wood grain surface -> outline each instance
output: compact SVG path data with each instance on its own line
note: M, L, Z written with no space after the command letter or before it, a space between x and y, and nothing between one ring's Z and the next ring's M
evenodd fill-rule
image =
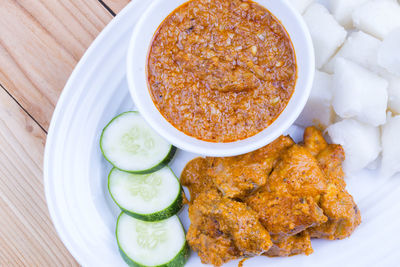
M107 1L93 0L0 0L0 176L0 266L74 266L78 265L59 239L49 217L44 194L43 181L43 156L46 134L55 105L66 82L74 67L93 40L111 19L113 14L117 13L129 2L125 0L111 0Z
M115 13L119 13L130 1L131 0L103 0L102 2L107 6ZM141 0L143 1L145 0Z
M0 30L1 34L0 49L0 60L1 64L0 79L1 83L15 98L38 122L44 129L48 128L52 113L60 93L74 67L87 48L97 35L113 17L97 0L69 0L65 1L53 0L20 0L16 1L8 0L0 0Z
M56 263L71 266L75 264L73 259L60 241L55 232L48 214L44 193L42 178L43 150L46 137L45 133L18 105L4 90L0 90L0 187L0 266L49 266Z

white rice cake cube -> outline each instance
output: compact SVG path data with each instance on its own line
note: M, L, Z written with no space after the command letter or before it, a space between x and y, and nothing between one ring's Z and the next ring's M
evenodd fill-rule
M301 14L303 14L306 9L314 0L289 0L289 1L294 8Z
M379 49L378 54L378 58L377 60L379 65L384 68L389 72L395 75L400 75L400 28L398 28L388 34L383 41L383 42Z
M333 73L336 59L340 57L353 61L371 70L377 68L378 60L377 55L382 42L378 39L372 36L361 31L351 33L343 45L338 52L324 67L323 70L329 73Z
M400 76L393 75L389 73L385 72L379 74L388 81L388 98L389 96L388 105L388 109L392 112L396 114L400 114Z
M366 3L355 9L352 15L353 23L356 28L364 31L380 39L384 39L386 35L396 28L400 26L400 5L396 2L392 0L373 0Z
M345 171L350 172L361 170L374 161L379 155L381 151L380 136L380 129L357 121L352 119L348 119L339 122L332 125L327 128L327 131L333 143L342 145L345 151L345 160L343 164Z
M314 3L309 6L304 14L304 18L308 26L313 42L315 51L316 63L316 67L319 69L329 60L343 43L346 37L347 33L345 29L340 25L336 21L326 8L322 5L318 3Z
M383 78L353 62L342 58L337 58L335 65L335 69L333 77L333 107L336 113L342 118L346 119L353 118L373 126L378 126L384 124L386 120L386 114L388 98L388 91L387 93L388 82Z
M400 126L400 116L391 117L391 114L389 114L387 122L382 128L382 154L381 175L384 177L391 177L396 173L400 172L400 144L399 140Z
M297 119L296 124L301 126L306 127L314 125L318 126L323 129L330 125L333 121L333 110L331 105L332 99L332 75L316 70L312 90L309 99L299 118Z
M343 26L347 28L353 27L352 26L352 14L355 9L359 6L368 1L369 0L329 0L328 4L330 10L337 21Z

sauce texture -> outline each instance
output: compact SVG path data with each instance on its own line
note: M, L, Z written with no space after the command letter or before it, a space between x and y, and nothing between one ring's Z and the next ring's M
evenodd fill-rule
M192 0L179 7L165 19L155 35L150 49L147 68L149 89L153 100L160 113L177 129L200 140L215 142L231 142L251 137L268 127L286 107L293 93L297 77L297 69L294 50L290 38L282 25L269 11L257 3L241 0Z

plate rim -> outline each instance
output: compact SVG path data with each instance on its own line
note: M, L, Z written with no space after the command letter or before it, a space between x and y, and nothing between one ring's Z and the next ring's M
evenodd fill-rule
M104 28L90 45L74 68L65 85L61 93L54 110L51 119L47 134L44 151L43 170L43 183L47 208L49 212L50 218L58 236L65 247L79 265L84 266L86 262L71 244L68 239L66 234L62 230L61 226L57 222L58 220L56 215L55 208L52 203L50 188L51 176L50 157L51 149L53 146L57 123L67 100L69 98L70 94L74 92L72 86L77 77L89 60L90 56L100 49L104 42L112 31L116 28L131 10L141 3L141 1L131 1L128 5L121 10ZM113 38L108 41L112 42Z
M48 131L44 152L43 169L43 180L47 205L52 222L61 241L77 262L81 265L86 266L88 263L83 254L73 246L70 242L68 233L61 226L56 224L57 221L60 221L55 214L55 210L57 210L57 206L51 201L50 195L52 194L50 191L49 184L53 182L51 176L50 176L52 168L50 164L51 160L49 156L52 148L55 144L54 135L61 130L56 128L59 123L59 121L63 115L62 112L75 91L72 85L75 81L78 75L86 65L89 57L91 57L94 52L99 50L99 46L103 46L104 39L108 37L111 31L114 31L118 24L119 26L122 20L126 19L127 14L133 11L139 4L150 0L146 0L142 1L132 1L114 18L107 25L89 47L77 64L67 82L60 96L52 117ZM113 38L112 38L105 43L113 42ZM300 262L298 266L302 266Z

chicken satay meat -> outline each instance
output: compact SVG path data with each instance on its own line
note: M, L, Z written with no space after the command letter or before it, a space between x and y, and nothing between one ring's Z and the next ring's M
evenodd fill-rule
M200 231L194 227L190 227L187 233L186 237L192 249L197 252L203 264L212 264L215 266L220 266L229 261L234 260L240 257L240 253L233 244L233 241L229 237L225 236L212 237L206 233Z
M282 153L280 159L268 179L267 185L268 189L272 192L288 193L288 194L302 197L307 196L311 196L318 199L320 195L326 191L326 179L325 175L319 166L319 164L315 157L304 147L298 145L294 145Z
M304 147L308 149L313 156L317 155L328 146L328 144L324 138L320 130L319 130L315 127L307 127L304 132L303 138L304 140Z
M361 222L361 217L360 212L351 195L346 191L344 191L332 184L328 185L328 192L321 197L321 207L328 218L327 222L316 227L309 229L312 238L321 238L333 240L334 239L342 239L351 235L355 229Z
M327 182L328 184L326 193L321 196L320 205L328 219L326 223L320 225L309 230L312 237L330 239L342 239L349 236L361 222L361 217L360 212L351 195L345 190L346 184L344 180L345 175L342 168L342 163L346 157L342 146L333 144L323 145L316 156L320 166L326 175ZM305 133L312 133L312 137L310 139L304 138L306 140L316 140L323 138L321 132L306 129Z
M290 236L283 239L278 239L277 241L273 240L273 245L269 251L264 254L265 256L274 257L280 257L291 256L301 254L309 255L313 253L310 236L306 230L296 235Z
M346 185L344 178L344 173L342 168L342 164L345 158L345 153L343 147L340 145L332 144L328 144L324 138L321 131L314 127L309 127L305 129L304 136L304 147L306 148L316 157L320 167L326 175L327 181L329 183L333 183L337 186L344 189Z
M213 264L217 266L231 259L244 256L251 256L260 255L268 251L272 244L269 233L261 224L258 219L257 214L244 203L235 201L226 197L222 197L215 189L198 195L197 197L189 208L189 216L191 223L187 236L188 243L194 250L199 252L199 255L203 263ZM222 251L214 251L213 255L207 255L207 251L211 249L215 250L220 246ZM207 246L214 246L214 248L205 248L205 241ZM228 249L227 244L232 247Z
M223 232L228 232L232 237L237 248L242 252L244 256L251 256L260 255L265 252L271 247L272 243L268 232L259 221L256 212L250 209L246 204L226 198L222 198L220 203L214 212L219 214L218 218L224 222L220 224L220 230Z
M202 205L190 205L189 210L189 217L191 221L191 224L188 230L186 237L190 245L199 255L203 263L211 263L217 266L219 266L228 261L236 259L241 255L238 249L234 245L233 241L230 236L224 233L219 230L219 222L214 217L206 215Z
M202 262L219 266L233 259L263 254L270 257L303 254L309 255L313 252L309 238L341 239L349 236L361 222L360 213L351 195L346 191L342 163L345 157L344 150L340 145L328 144L319 130L314 127L310 127L305 130L303 145L296 145L290 137L281 137L266 147L244 155L225 158L198 158L193 160L185 167L181 178L182 184L188 186L191 194L191 201L189 205L189 215L191 222L187 235L188 244L198 253Z
M270 234L282 236L290 236L298 233L310 227L318 225L327 221L327 217L323 213L322 209L318 205L312 197L303 197L277 194L263 190L251 196L245 201L252 209L258 213L259 219L262 224L270 233Z
M232 198L242 198L265 184L267 178L281 153L286 149L293 145L294 141L289 136L282 136L270 144L258 150L240 156L220 158L210 158L210 165L207 173L211 178L218 189L226 196Z
M319 163L321 168L326 175L327 181L328 183L332 183L336 186L342 190L345 190L346 184L344 179L345 175L342 166L342 162L344 161L345 157L344 149L341 145L329 144L326 148L317 155L317 159Z
M211 178L207 174L207 170L209 167L209 159L201 157L199 157L190 161L185 167L181 175L180 181L182 185L188 187L190 194L190 202L192 203L197 196L201 193L208 190L215 188L215 186Z

